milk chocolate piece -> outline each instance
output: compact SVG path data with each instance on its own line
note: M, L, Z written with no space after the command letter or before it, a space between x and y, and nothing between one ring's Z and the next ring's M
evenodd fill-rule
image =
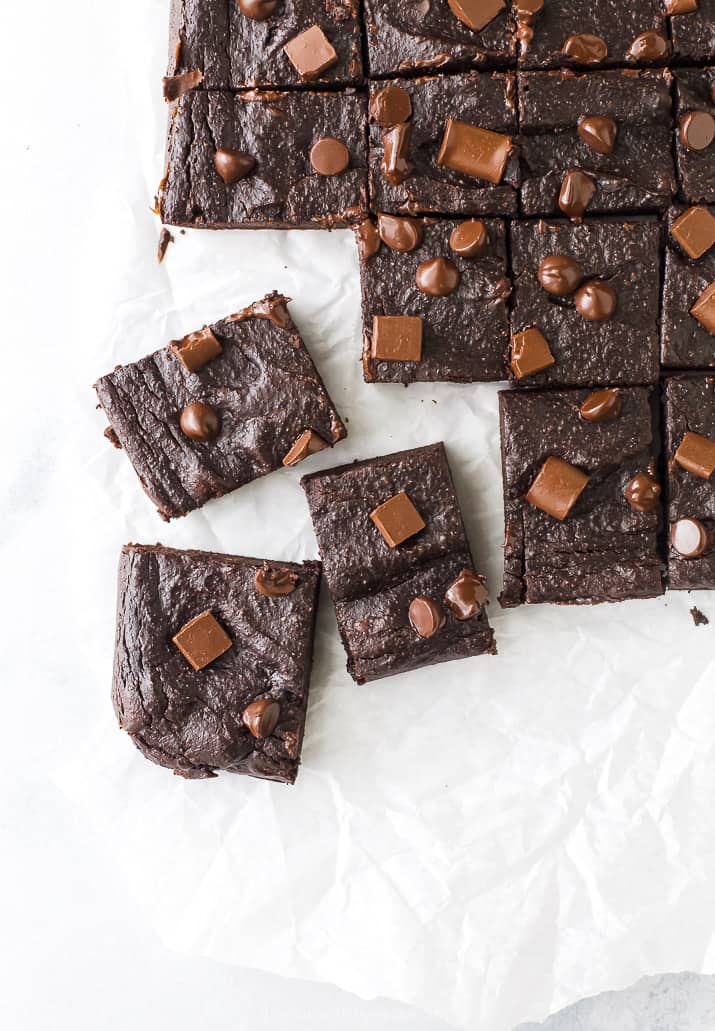
M171 350L189 372L196 372L223 352L221 346L209 327L204 327L203 329L190 334L179 341L173 341L170 345Z
M583 33L568 37L563 46L562 51L564 55L581 64L602 63L608 55L608 49L606 44L599 36Z
M221 427L221 420L215 409L210 405L200 402L193 402L183 408L179 421L181 429L185 436L195 441L210 442L218 437Z
M673 222L670 233L691 259L700 259L715 243L715 218L707 207L695 206L686 210Z
M564 177L558 200L558 206L571 220L579 220L583 215L596 191L596 187L591 177L580 170L569 170Z
M435 297L443 297L453 293L457 289L460 279L460 273L455 264L447 258L440 256L422 262L418 267L416 274L416 282L419 289L425 294Z
M450 118L447 123L439 153L436 159L436 164L496 184L500 183L509 157L512 151L512 141L510 136L488 130Z
M594 279L582 285L576 292L574 300L576 309L583 318L588 321L604 321L610 318L615 312L617 304L616 293L608 283L602 280Z
M712 541L711 535L706 528L697 518L684 518L677 521L671 526L670 537L671 546L684 558L696 558L704 554L711 547Z
M378 229L380 240L393 250L402 253L406 253L415 249L421 244L423 237L423 226L421 222L415 219L384 214L378 214Z
M262 596L273 598L288 596L295 591L298 580L297 574L286 568L272 568L266 564L256 572L254 581L257 590Z
M463 258L472 258L479 257L486 253L489 245L489 235L486 227L482 221L473 219L461 223L452 230L449 241L450 248L454 253Z
M283 460L283 465L287 467L295 466L309 456L328 448L329 445L321 436L311 429L306 429L297 439Z
M707 149L712 143L715 138L715 118L708 111L692 111L682 117L679 124L679 136L684 147L689 150L700 151Z
M547 341L541 332L535 327L531 327L512 336L510 365L515 378L521 379L537 373L553 365L555 360Z
M607 155L613 152L618 131L617 124L613 118L606 116L586 116L578 120L577 130L580 137L591 149L600 154Z
M710 334L715 335L715 282L712 282L700 296L690 310L690 313Z
M488 25L506 6L504 0L448 0L450 9L457 19L468 27L479 32Z
M703 479L709 480L715 470L715 441L696 433L687 431L674 455L675 462L691 473Z
M465 621L481 614L489 599L485 578L476 574L470 568L465 568L447 590L445 599L454 616L461 621Z
M422 318L414 316L374 316L373 320L371 357L376 360L389 361L408 361L419 362L421 358L422 344Z
M287 57L302 79L307 80L314 79L338 62L338 55L321 28L316 24L309 28L292 39L284 45L283 50Z
M355 227L355 233L360 261L365 262L376 255L380 251L381 241L380 236L376 225L369 217Z
M698 0L665 0L665 13L671 16L692 13L698 10Z
M662 34L655 30L649 30L636 37L630 47L626 56L633 60L641 62L651 62L663 59L670 52L670 43Z
M409 607L408 616L410 623L418 636L424 639L430 638L443 627L446 621L446 616L441 606L433 598L418 596L412 600Z
M224 149L218 149L214 156L214 166L217 173L226 185L233 185L248 175L256 165L253 157L238 150Z
M370 518L390 548L396 548L405 541L419 533L425 528L426 524L408 496L405 492L399 492L380 505L370 514Z
M278 0L238 0L239 9L243 15L251 20L258 21L263 21L270 17L276 10L278 6Z
M312 146L310 153L310 163L317 173L324 176L332 176L340 174L348 168L350 161L349 151L343 142L333 137L323 137Z
M163 94L164 98L167 102L171 103L177 100L182 96L196 88L200 85L204 78L203 73L200 69L194 69L189 71L169 76L163 77Z
M371 119L381 126L388 127L407 122L410 118L412 113L412 106L410 96L405 89L397 85L388 85L371 96L369 104L369 111Z
M172 639L174 643L195 671L199 672L232 647L233 642L217 621L209 609L189 621Z
M280 719L280 706L270 698L260 698L249 704L242 714L242 721L256 739L265 740L272 735Z
M629 504L636 512L649 513L655 510L658 505L658 500L661 493L661 488L651 473L638 473L627 485L624 493Z
M545 462L526 495L526 500L533 506L561 521L565 520L588 483L589 477L579 469L559 458L551 456Z
M620 417L622 405L620 391L616 388L607 388L594 391L584 400L579 409L581 417L587 422L600 423L614 422Z
M547 293L560 297L564 297L574 292L582 282L583 276L582 268L576 260L566 255L549 255L541 261L537 271L537 277L541 286Z
M412 124L401 123L383 131L382 135L383 151L383 156L380 167L383 175L391 185L396 187L402 184L411 174L413 166L408 157L412 134Z

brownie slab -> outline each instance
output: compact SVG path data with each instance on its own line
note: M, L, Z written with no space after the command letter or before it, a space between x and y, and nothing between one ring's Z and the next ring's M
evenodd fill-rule
M486 614L486 592L483 579L476 575L443 444L435 444L306 476L301 482L306 494L342 639L348 656L348 671L358 684L433 663L496 651L494 639ZM394 525L406 525L405 513L419 516L410 536L393 548L386 541L384 520L392 512ZM429 611L432 624L425 628L424 613ZM424 610L415 615L414 604Z
M594 189L587 206L587 214L622 212L656 212L666 208L676 187L671 145L671 77L668 71L613 71L576 74L570 70L561 72L522 72L518 74L520 114L520 146L522 158L521 204L524 215L551 215L560 213L559 198L567 172L584 172ZM606 118L615 122L616 136L611 152L599 152L579 134L579 121L584 118Z
M693 203L706 202L715 203L715 94L715 68L681 69L675 72L676 99L675 145L680 186L685 199ZM695 117L710 123L710 143L703 148L702 129L688 132L688 120Z
M130 365L120 366L94 384L102 408L109 421L112 440L125 451L147 493L165 520L180 516L263 475L337 442L347 434L316 368L288 312L285 297L274 293L253 305Z
M534 326L545 336L555 362L543 371L519 380L521 386L559 385L637 384L656 383L659 373L658 309L660 293L660 227L655 220L628 222L587 220L581 223L512 222L511 227L511 258L514 279L512 301L511 326L514 335ZM565 295L555 295L542 286L543 263L553 256L575 262L574 279ZM584 306L584 292L594 281L606 284L615 296L615 310L610 317L599 320L583 317L595 314Z
M696 9L683 14L673 16L669 18L672 39L675 56L686 61L712 61L715 57L715 0L698 0Z
M327 228L346 225L365 215L367 208L367 155L365 137L365 98L351 92L335 93L302 92L284 93L250 91L238 94L212 91L195 91L182 97L172 111L167 148L167 171L160 191L159 211L166 224L210 228ZM311 160L316 143L328 138L345 147L347 167L332 174L321 174ZM223 160L223 176L217 171L217 153Z
M468 72L460 75L399 79L370 84L369 169L371 210L411 214L482 215L516 215L519 178L519 159L510 142L517 130L515 78L512 74ZM452 167L453 158L445 157L450 164L439 163L447 128L450 121L487 131L479 148L485 156L502 142L507 152L503 170L499 168L491 180L484 177L492 172L486 165L473 175ZM385 163L396 129L378 113L387 88L407 94L409 114L401 124L406 127L399 156L405 163L402 174L386 176Z
M715 377L707 375L682 375L665 378L663 392L665 453L667 464L667 518L669 533L668 562L668 584L671 589L715 589L715 477L711 471L715 459ZM698 525L704 529L707 540L698 542ZM697 461L699 453L704 459L704 465ZM683 441L687 434L691 435L683 448ZM686 545L681 544L681 532ZM701 439L693 441L692 434ZM676 544L686 553L682 555Z
M314 626L320 580L320 563L266 563L258 559L130 544L122 549L119 567L117 624L112 698L119 722L146 758L189 779L213 777L218 769L293 784L299 768L312 662ZM221 653L205 630L206 622L222 638ZM181 634L192 623L195 631Z
M691 314L691 310L697 301L715 280L715 208L704 206L689 208L680 207L669 210L666 217L664 282L661 318L661 358L663 365L678 368L702 368L715 367L715 335ZM678 240L683 218L689 211L688 220L685 224L688 235L681 237L699 257L691 256ZM698 233L689 244L692 219ZM702 254L698 252L707 244L709 239L713 241Z
M641 388L625 388L594 399L592 390L506 391L499 393L505 508L504 586L499 600L504 608L526 603L589 604L655 596L663 593L656 542L658 524L657 493L651 476L654 448L649 390ZM567 501L558 518L542 508L549 493ZM549 482L547 462L561 463ZM580 413L585 403L588 420Z

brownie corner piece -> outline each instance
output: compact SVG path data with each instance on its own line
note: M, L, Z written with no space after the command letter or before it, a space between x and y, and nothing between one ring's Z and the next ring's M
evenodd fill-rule
M703 68L680 68L675 71L676 103L675 147L680 188L685 199L692 203L715 203L715 67Z
M701 205L684 206L680 205L669 210L665 220L665 257L661 320L661 361L665 367L682 369L715 368L715 295L710 303L706 299L715 293L715 206Z
M674 53L679 60L689 62L715 62L715 0L691 0L684 4L673 0L669 0L668 6L683 8L676 13L672 12L669 19Z
M319 563L269 563L261 560L211 553L129 544L122 549L119 567L117 625L112 697L118 721L146 758L189 779L213 777L219 770L242 774L293 784L299 769L309 689L315 618L321 571Z

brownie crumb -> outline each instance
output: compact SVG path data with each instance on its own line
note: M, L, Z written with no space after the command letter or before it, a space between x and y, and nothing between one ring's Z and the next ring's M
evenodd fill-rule
M157 252L157 257L158 263L162 263L165 257L168 248L171 243L174 242L174 237L167 228L162 228L159 238Z
M690 614L693 620L694 626L702 626L709 625L709 619L703 612L696 607L690 608Z

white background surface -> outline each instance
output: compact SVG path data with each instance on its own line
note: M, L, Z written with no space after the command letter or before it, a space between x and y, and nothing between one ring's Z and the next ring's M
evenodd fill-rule
M168 528L159 522L124 460L104 443L90 385L102 373L277 287L297 299L293 310L352 434L339 453L318 457L312 468L446 437L469 530L492 586L498 583L502 534L494 389L437 387L396 393L360 382L356 263L348 234L201 234L178 238L161 270L153 260L158 228L147 208L160 170L164 114L158 96L166 18L166 0L129 0L121 5L42 2L2 8L4 124L0 171L3 201L2 535L2 710L0 1023L12 1029L217 1027L248 1014L259 1031L283 1018L297 1028L443 1029L440 1017L482 1031L501 1031L607 987L621 988L641 975L671 969L713 970L713 628L693 629L685 596L592 612L549 610L492 613L502 655L402 677L358 692L346 677L329 607L323 610L303 772L294 791L232 778L191 786L147 765L116 730L109 700L116 556L128 539L296 558L315 553L306 511L293 473L277 474ZM249 962L296 977L328 980L367 995L390 995L433 1011L431 1017L393 1001L365 1002L338 990L242 969Z

